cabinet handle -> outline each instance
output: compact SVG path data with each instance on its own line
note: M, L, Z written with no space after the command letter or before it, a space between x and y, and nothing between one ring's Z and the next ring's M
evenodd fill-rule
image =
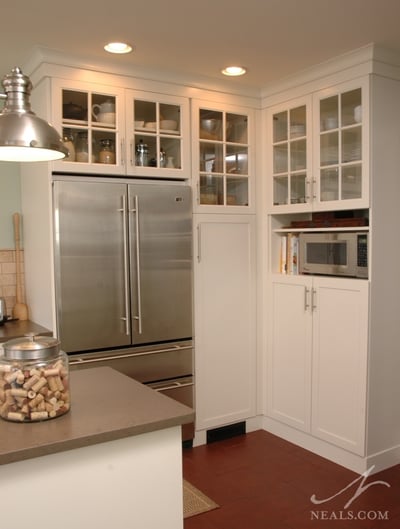
M306 202L310 202L309 201L311 197L310 190L310 182L307 178L306 180L306 191L305 196Z
M121 146L120 144L121 152L121 157L120 155L121 161L121 165L124 165L125 163L125 140L123 139L121 139Z
M198 236L197 243L197 260L199 264L201 261L201 227L200 223L197 227L197 238Z
M312 303L311 310L314 311L317 309L317 299L316 301L317 295L317 290L314 288L312 288Z
M310 305L309 301L310 289L306 287L304 289L304 310L305 312L309 309Z
M133 158L133 141L130 141L130 145L129 149L130 153L130 165L132 166L134 165Z
M196 185L197 191L197 196L196 201L197 199L197 204L200 204L200 183L201 182L197 181L197 187Z

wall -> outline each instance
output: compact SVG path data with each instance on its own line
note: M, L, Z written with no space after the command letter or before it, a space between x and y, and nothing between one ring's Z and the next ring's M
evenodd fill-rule
M0 295L6 299L7 313L11 316L11 311L15 303L16 293L16 275L14 234L12 217L13 213L21 211L20 185L20 171L19 164L12 163L0 162Z

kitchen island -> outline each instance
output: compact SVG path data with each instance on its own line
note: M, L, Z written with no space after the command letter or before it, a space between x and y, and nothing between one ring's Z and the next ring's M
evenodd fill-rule
M148 388L110 368L102 367L71 372L71 410L62 417L39 423L24 424L0 421L0 487L2 504L7 506L2 515L3 526L21 529L29 526L64 529L87 527L128 529L135 527L177 529L183 526L182 483L181 425L194 420L193 410Z

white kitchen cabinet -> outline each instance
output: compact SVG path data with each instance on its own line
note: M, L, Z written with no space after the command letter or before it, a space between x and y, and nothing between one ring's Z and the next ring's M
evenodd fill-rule
M275 106L269 109L266 114L267 125L269 178L268 193L269 211L274 213L283 212L295 212L361 208L368 207L369 192L368 179L368 129L369 87L368 78L363 78L333 86Z
M368 316L368 281L360 280L305 276L282 277L274 275L270 285L271 308L270 313L268 353L268 414L279 421L362 456L365 449L365 437Z
M312 278L302 276L284 277L278 276L271 281L270 297L270 311L268 321L268 376L267 380L268 414L272 417L298 429L309 432L311 420L311 369L312 347L312 316L309 305L309 294L311 290Z
M192 169L196 185L194 202L196 211L200 213L249 213L254 212L254 141L255 114L251 109L238 106L214 104L207 101L193 100L192 105Z
M255 219L253 215L195 215L194 222L195 238L194 242L195 322L195 354L196 430L204 430L244 420L256 415L256 335L255 236Z
M51 79L52 106L51 113L51 119L53 124L62 134L65 143L70 152L70 156L53 164L56 170L78 173L85 173L120 174L125 172L125 154L124 150L125 132L125 113L124 90L114 87L61 79ZM100 151L105 140L109 142L110 149L113 153L113 157L101 158ZM107 114L106 121L101 121L99 114L100 106L105 104L109 106Z
M189 99L183 97L127 90L126 95L126 162L128 174L141 176L190 179L190 154Z
M360 53L360 62L348 69L344 59L338 59L339 69L327 77L325 68L315 70L310 78L300 76L265 100L264 111L267 150L263 161L267 170L263 198L265 218L263 265L266 272L264 302L267 327L264 340L267 365L265 372L265 429L360 473L374 466L374 472L399 463L400 436L398 427L399 417L400 387L398 383L400 327L398 304L400 289L398 267L400 252L397 237L399 184L398 167L400 109L400 75L373 49L370 57ZM368 233L368 280L280 274L281 239L287 234L319 230L311 223L348 215L368 219L368 225L357 228L348 226L345 231L360 229ZM297 172L274 166L273 149L290 154L295 138L289 139L291 111L306 105L306 143L308 164L305 172L310 183L298 188L290 180ZM273 139L273 125L280 121L287 138ZM309 187L311 197L303 202L301 192ZM339 231L343 228L325 225L320 230ZM312 137L308 135L311 121Z
M50 81L53 96L52 119L56 128L62 130L62 134L67 147L72 149L71 156L54 164L57 170L79 173L122 174L144 177L180 178L190 179L189 106L188 98L99 85L92 83L54 78Z

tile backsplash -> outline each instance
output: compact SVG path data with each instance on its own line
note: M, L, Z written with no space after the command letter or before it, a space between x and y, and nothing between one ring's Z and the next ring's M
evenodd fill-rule
M12 249L0 249L0 297L5 298L7 313L10 317L12 314L12 310L16 302L16 252ZM21 259L21 283L24 284L23 264L24 256L23 249L20 253ZM20 293L24 296L23 286Z

